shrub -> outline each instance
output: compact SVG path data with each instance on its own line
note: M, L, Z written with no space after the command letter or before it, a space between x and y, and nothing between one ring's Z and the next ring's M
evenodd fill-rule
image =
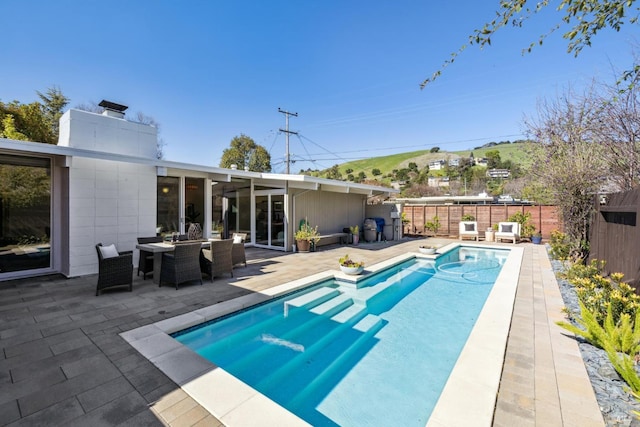
M571 252L571 246L569 237L564 233L557 230L552 230L550 238L550 254L553 258L557 260L564 261L568 260Z
M474 216L470 214L466 214L461 217L462 222L463 221L475 221L475 216Z

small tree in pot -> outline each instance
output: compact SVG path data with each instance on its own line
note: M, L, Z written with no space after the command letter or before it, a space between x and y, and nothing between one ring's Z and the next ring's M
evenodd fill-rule
M308 252L311 246L312 241L313 245L317 244L320 239L319 234L317 227L311 227L307 221L305 220L301 225L299 230L295 232L295 237L298 250L301 252Z

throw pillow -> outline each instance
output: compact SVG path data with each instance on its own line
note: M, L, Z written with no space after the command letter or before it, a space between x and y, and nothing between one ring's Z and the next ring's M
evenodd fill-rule
M464 224L465 228L465 231L475 231L475 224L471 223L469 224Z
M234 235L233 238L233 243L235 244L239 243L243 243L243 239L242 236L238 235Z
M110 244L112 245L104 246L100 246L100 250L103 258L108 258L120 256L114 244Z
M513 225L511 224L509 225L502 225L501 228L502 226L501 232L506 233L512 233Z

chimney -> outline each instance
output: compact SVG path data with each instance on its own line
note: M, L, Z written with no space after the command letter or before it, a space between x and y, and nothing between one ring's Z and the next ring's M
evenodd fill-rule
M108 116L110 117L119 118L123 119L125 114L124 111L129 107L109 101L103 100L99 104L99 106L104 108L102 115Z

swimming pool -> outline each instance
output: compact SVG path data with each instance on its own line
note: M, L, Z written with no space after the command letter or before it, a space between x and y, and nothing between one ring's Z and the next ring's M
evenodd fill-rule
M176 384L202 407L228 426L263 425L309 425L300 418L219 367L207 361L174 339L169 334L228 315L341 275L339 271L329 270L210 306L121 333L123 338ZM520 245L480 245L486 248L509 249L509 254L468 339L452 371L427 423L427 427L456 426L491 426L500 379L513 306L524 250ZM420 254L411 251L416 243L407 242L408 252L367 267L367 272L373 274L413 258L425 258ZM458 247L473 247L478 245L454 242L441 248L439 252L445 253Z
M327 281L244 312L173 334L177 340L312 425L383 425L424 426L429 417L508 254L509 250L459 247L438 258L414 258L389 268L356 283L334 280Z

